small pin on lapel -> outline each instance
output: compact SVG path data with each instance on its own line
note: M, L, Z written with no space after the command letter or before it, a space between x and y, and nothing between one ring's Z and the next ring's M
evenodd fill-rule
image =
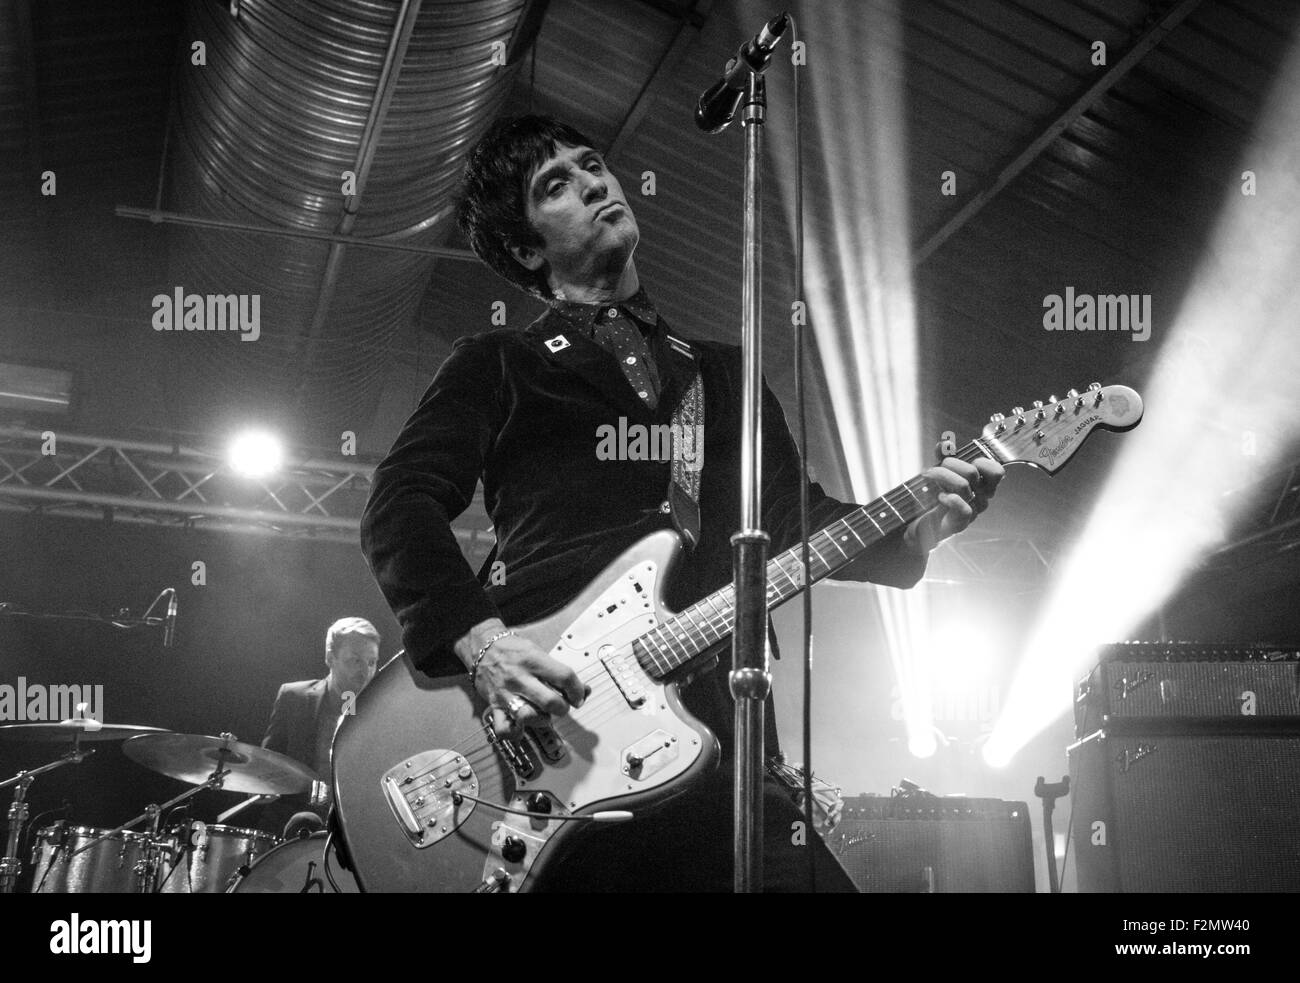
M561 334L545 341L546 345L551 352L557 352L570 347L570 342Z

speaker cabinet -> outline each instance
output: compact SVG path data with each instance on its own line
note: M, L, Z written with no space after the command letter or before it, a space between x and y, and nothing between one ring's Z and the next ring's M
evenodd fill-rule
M1035 887L1029 815L1025 803L957 797L891 797L864 795L845 799L843 818L827 842L862 893L986 893L1033 892Z
M1271 732L1172 734L1150 725L1142 730L1096 732L1070 747L1072 848L1080 892L1300 892L1300 730L1276 728Z
M1289 719L1300 721L1300 652L1273 648L1182 643L1121 643L1104 647L1098 666L1077 687L1075 703L1076 738L1082 738L1119 720L1170 720L1251 722Z

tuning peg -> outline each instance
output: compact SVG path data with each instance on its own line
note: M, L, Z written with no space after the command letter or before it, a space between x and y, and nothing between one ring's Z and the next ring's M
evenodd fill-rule
M1072 388L1067 391L1067 399L1075 399L1079 396L1078 391Z
M1035 411L1035 420L1040 422L1045 418L1044 403L1040 400L1035 400L1033 404Z
M990 423L996 424L995 434L1003 434L1007 428L1003 422L1005 418L1004 414L996 413L990 417Z
M1102 388L1100 382L1092 382L1088 387L1090 391L1096 391Z
M1054 394L1049 397L1048 404L1054 404L1058 403L1058 399Z

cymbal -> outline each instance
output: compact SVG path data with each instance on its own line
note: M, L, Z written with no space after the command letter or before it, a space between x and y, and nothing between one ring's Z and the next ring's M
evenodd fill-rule
M123 751L134 761L152 770L193 785L205 784L220 762L229 773L221 786L222 790L250 794L292 794L309 791L313 781L318 779L314 771L288 756L235 740L230 734L219 737L168 732L134 737L123 745Z
M23 723L0 726L0 740L22 741L26 742L70 740L76 736L82 741L112 741L125 740L138 736L171 733L165 729L147 726L105 724L90 718L76 718L55 722Z

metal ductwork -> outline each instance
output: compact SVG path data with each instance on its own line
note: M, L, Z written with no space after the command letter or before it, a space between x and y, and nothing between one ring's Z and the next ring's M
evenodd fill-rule
M509 94L516 67L537 33L547 3L532 0L193 0L186 11L168 151L167 211L237 223L429 246L444 245L452 226L453 198L465 154ZM380 394L394 335L412 319L436 258L426 254L242 231L172 228L168 285L186 293L260 295L260 339L248 343L233 333L185 332L167 357L187 359L184 389L169 396L199 430L254 414L303 439L317 439L368 424ZM192 64L197 41L204 42L206 65ZM344 195L345 172L353 172L354 195Z

